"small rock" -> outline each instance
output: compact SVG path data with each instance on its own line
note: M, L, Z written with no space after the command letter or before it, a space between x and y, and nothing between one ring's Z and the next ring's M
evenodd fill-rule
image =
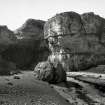
M18 76L14 76L14 79L20 79L20 77Z
M10 82L7 83L7 84L12 86L13 84Z

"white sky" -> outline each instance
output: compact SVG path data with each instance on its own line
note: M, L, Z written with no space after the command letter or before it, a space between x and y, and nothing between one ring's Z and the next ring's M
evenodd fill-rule
M94 12L105 18L105 0L0 0L0 25L6 25L12 30L13 30L19 27L29 18L39 19L46 20L49 18L50 18L56 14L57 13L68 11L74 11L81 14L81 13L88 12Z

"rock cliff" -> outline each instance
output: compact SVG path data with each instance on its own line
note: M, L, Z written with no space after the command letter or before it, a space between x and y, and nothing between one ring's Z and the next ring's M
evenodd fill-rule
M58 64L57 67L54 67L53 64L52 64L48 61L44 62L46 61L38 63L34 70L35 76L37 79L49 82L50 83L54 83L65 82L66 80L66 73L63 69L61 64Z
M0 75L10 74L10 71L14 69L15 70L16 70L16 66L13 62L6 60L2 57L3 52L7 50L9 46L15 43L16 39L16 38L13 32L6 27L8 26L0 26Z
M14 34L11 30L9 30L7 26L0 26L0 52L4 51L7 47L8 49L8 46L14 43L16 39L15 35Z
M46 22L44 28L44 36L47 41L48 39L49 47L52 53L49 57L49 59L52 63L59 62L60 62L65 70L66 71L71 71L86 70L89 68L102 64L105 64L105 23L105 19L91 12L89 13L85 13L81 15L74 12L66 12L58 14L57 14Z
M44 25L45 21L32 19L27 19L29 20L25 20L27 21L19 28L15 31L15 34L17 34L17 38L20 39L31 39L29 38L33 39L31 38L38 40L39 38L39 40L44 38L43 33L44 33L43 28L44 30Z
M46 42L42 39L44 38L43 31L44 24L45 22L40 20L28 19L21 27L14 32L10 31L6 26L1 26L0 29L0 54L5 61L12 62L16 65L17 69L25 69L23 70L31 69L40 61L46 60L48 56L49 52Z
M16 63L17 67L21 69L32 69L34 64L34 66L40 61L42 61L47 59L49 51L46 43L43 39L44 38L43 31L44 24L45 22L40 20L30 19L28 19L23 25L14 32L17 39L15 42L15 44L12 44L12 45L8 47L8 49L4 51L2 55L5 59Z

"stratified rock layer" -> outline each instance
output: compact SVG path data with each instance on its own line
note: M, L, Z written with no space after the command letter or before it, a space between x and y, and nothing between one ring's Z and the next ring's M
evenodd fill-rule
M102 64L105 64L105 24L105 19L91 12L92 13L87 13L80 15L74 12L66 12L58 14L47 21L44 28L44 32L45 40L46 38L49 42L49 47L52 53L49 58L52 63L57 62L59 61L62 65L66 72L67 71L72 71L85 70L92 67Z

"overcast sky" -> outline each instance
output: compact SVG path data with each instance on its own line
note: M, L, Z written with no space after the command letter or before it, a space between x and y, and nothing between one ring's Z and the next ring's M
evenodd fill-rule
M50 18L56 14L57 13L68 11L74 11L81 14L82 13L92 11L90 12L94 12L105 18L105 0L0 0L0 25L6 25L12 30L13 30L19 27L29 18L39 19L46 20L49 18Z

